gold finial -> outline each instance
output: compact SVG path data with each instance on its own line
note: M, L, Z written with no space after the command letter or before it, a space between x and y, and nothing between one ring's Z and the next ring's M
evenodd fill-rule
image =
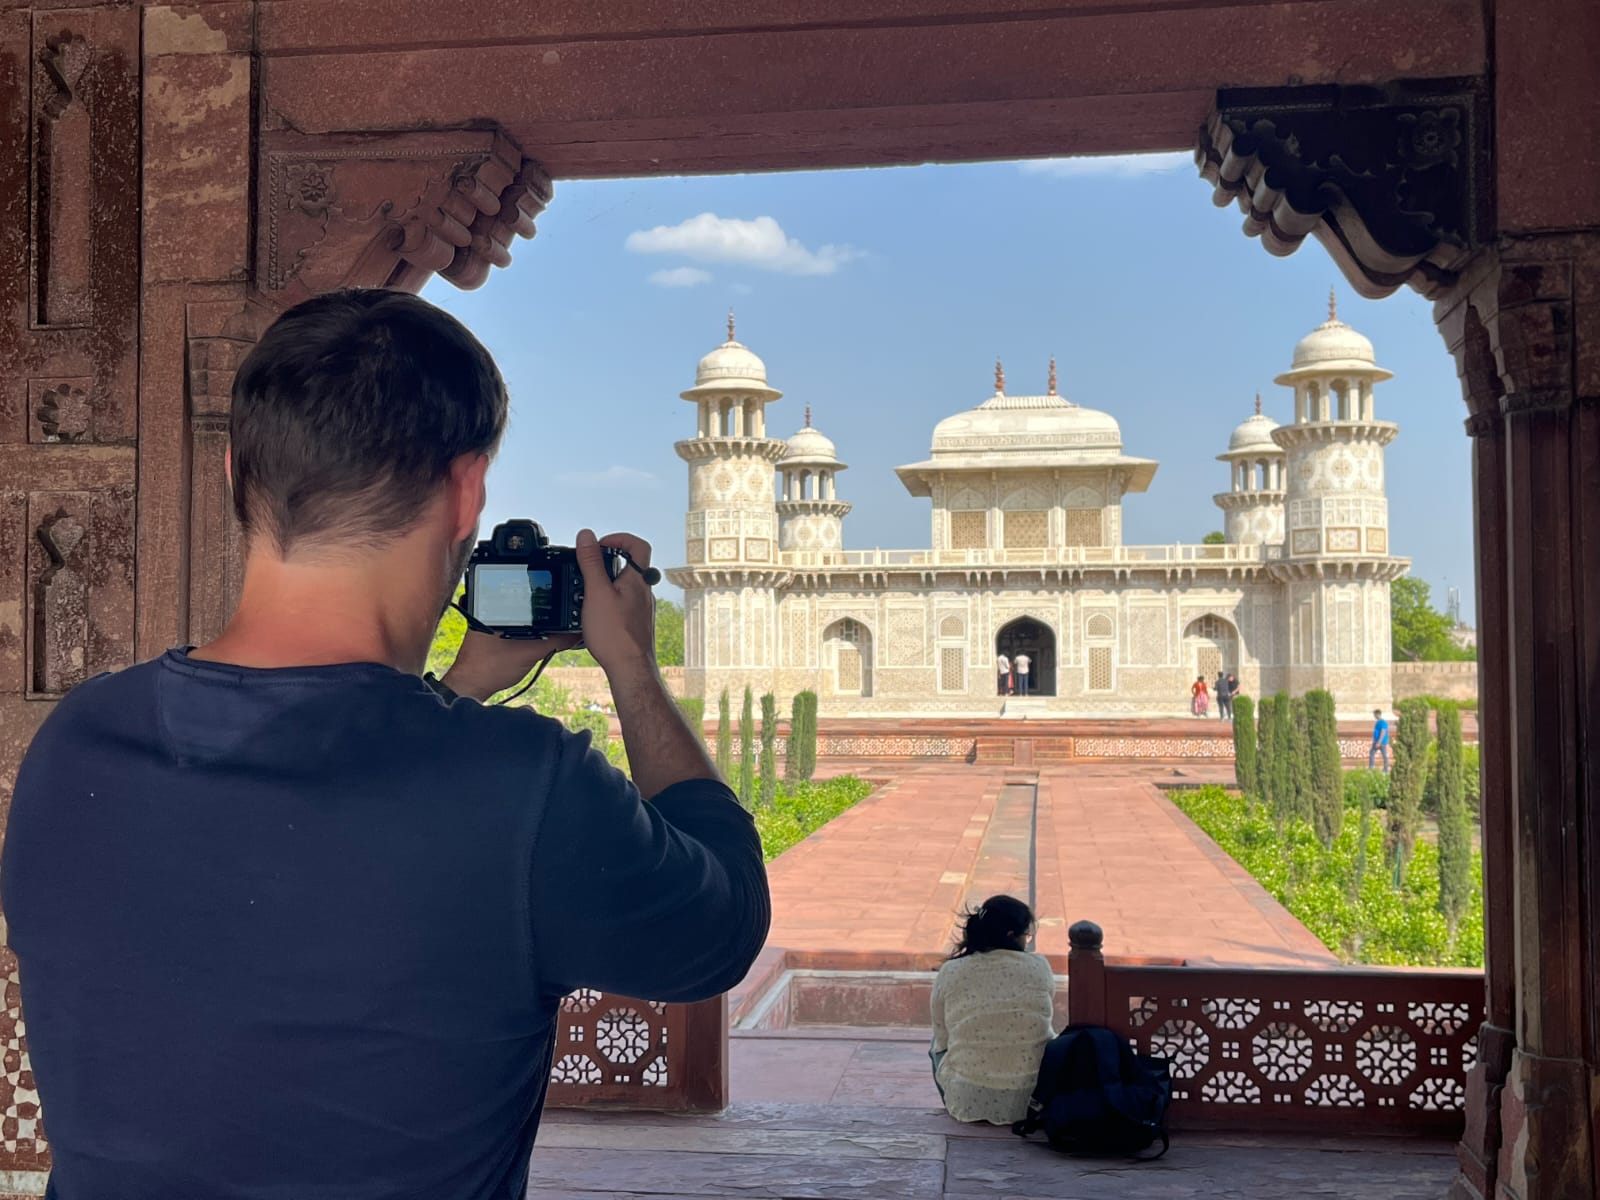
M1330 286L1328 310L1328 317L1329 321L1337 321L1336 300L1336 294L1334 286Z
M811 408L809 404L805 408L805 427L810 428L812 423L811 418Z
M997 358L995 369L995 384L996 394L1003 394L1005 382L1002 363L998 357Z
M1258 390L1255 395L1254 410L1256 416L1261 415L1262 407L1261 395Z
M734 309L730 307L728 315L727 327L728 339L730 343L735 341L735 324Z
M1057 376L1056 361L1053 355L1049 362L1048 385L1048 395L1053 396L1057 396Z

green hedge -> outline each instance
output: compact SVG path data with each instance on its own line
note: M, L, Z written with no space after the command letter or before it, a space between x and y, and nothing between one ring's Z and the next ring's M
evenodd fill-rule
M700 697L677 697L676 702L690 727L698 734L702 733L704 719L705 700Z
M1364 821L1354 805L1329 848L1322 847L1310 822L1294 820L1277 830L1269 812L1218 786L1172 792L1173 802L1329 948L1347 962L1392 965L1481 967L1483 963L1483 908L1480 853L1472 851L1469 892L1454 938L1440 907L1438 849L1429 842L1419 840L1406 863L1399 887L1393 885L1389 870L1360 868L1384 862L1384 831L1379 821Z
M770 861L857 803L871 792L872 785L851 776L841 776L825 781L778 787L772 806L757 810L755 820L766 860Z

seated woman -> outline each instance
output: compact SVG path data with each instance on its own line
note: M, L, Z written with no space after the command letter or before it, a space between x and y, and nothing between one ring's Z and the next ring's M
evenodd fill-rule
M1053 1036L1054 975L1045 957L1025 950L1036 921L1027 903L1008 895L996 895L966 915L960 942L938 971L933 985L931 1011L934 1036L930 1051L936 1084L949 1114L959 1121L1008 1125L1026 1116L1044 1047Z

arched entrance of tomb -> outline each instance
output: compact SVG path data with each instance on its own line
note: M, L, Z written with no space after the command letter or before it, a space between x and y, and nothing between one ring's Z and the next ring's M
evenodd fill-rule
M1026 695L1053 696L1057 695L1056 664L1056 639L1053 630L1042 622L1030 617L1023 617L1012 621L1001 627L996 636L996 656L1004 655L1014 663L1019 653L1028 656L1030 666L1026 691ZM1019 680L1018 693L1022 691Z
M829 676L832 692L837 695L867 697L872 696L872 634L862 622L846 617L828 625L823 632L823 663L830 672Z
M1214 614L1207 614L1190 622L1183 633L1183 660L1191 678L1196 675L1203 676L1209 685L1214 681L1219 671L1237 674L1239 669L1238 652L1239 641L1236 629L1231 622Z

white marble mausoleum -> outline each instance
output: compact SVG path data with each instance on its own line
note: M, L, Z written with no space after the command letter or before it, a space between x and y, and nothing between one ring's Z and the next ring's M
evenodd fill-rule
M1158 463L1127 454L1116 418L1058 395L1053 362L1046 395L1009 395L998 363L993 396L937 424L927 458L897 469L908 491L931 501L931 546L919 550L847 550L838 451L810 422L786 440L768 435L767 406L779 398L761 359L732 336L699 361L694 386L681 395L696 411L694 436L675 444L690 471L685 564L667 573L685 591L686 692L713 700L721 690L775 692L783 706L797 690L815 689L823 715L993 715L1002 710L1061 716L1167 715L1186 711L1194 677L1232 670L1248 696L1327 687L1344 714L1360 715L1392 702L1389 585L1409 564L1390 554L1383 451L1399 429L1376 418L1375 387L1392 376L1377 364L1370 341L1338 319L1330 296L1329 318L1300 340L1277 383L1292 391L1293 417L1281 424L1257 409L1232 431L1224 453L1223 544L1126 545L1122 537L1122 504L1150 488ZM1031 698L1023 705L999 696L996 656L1022 651L1033 660Z

